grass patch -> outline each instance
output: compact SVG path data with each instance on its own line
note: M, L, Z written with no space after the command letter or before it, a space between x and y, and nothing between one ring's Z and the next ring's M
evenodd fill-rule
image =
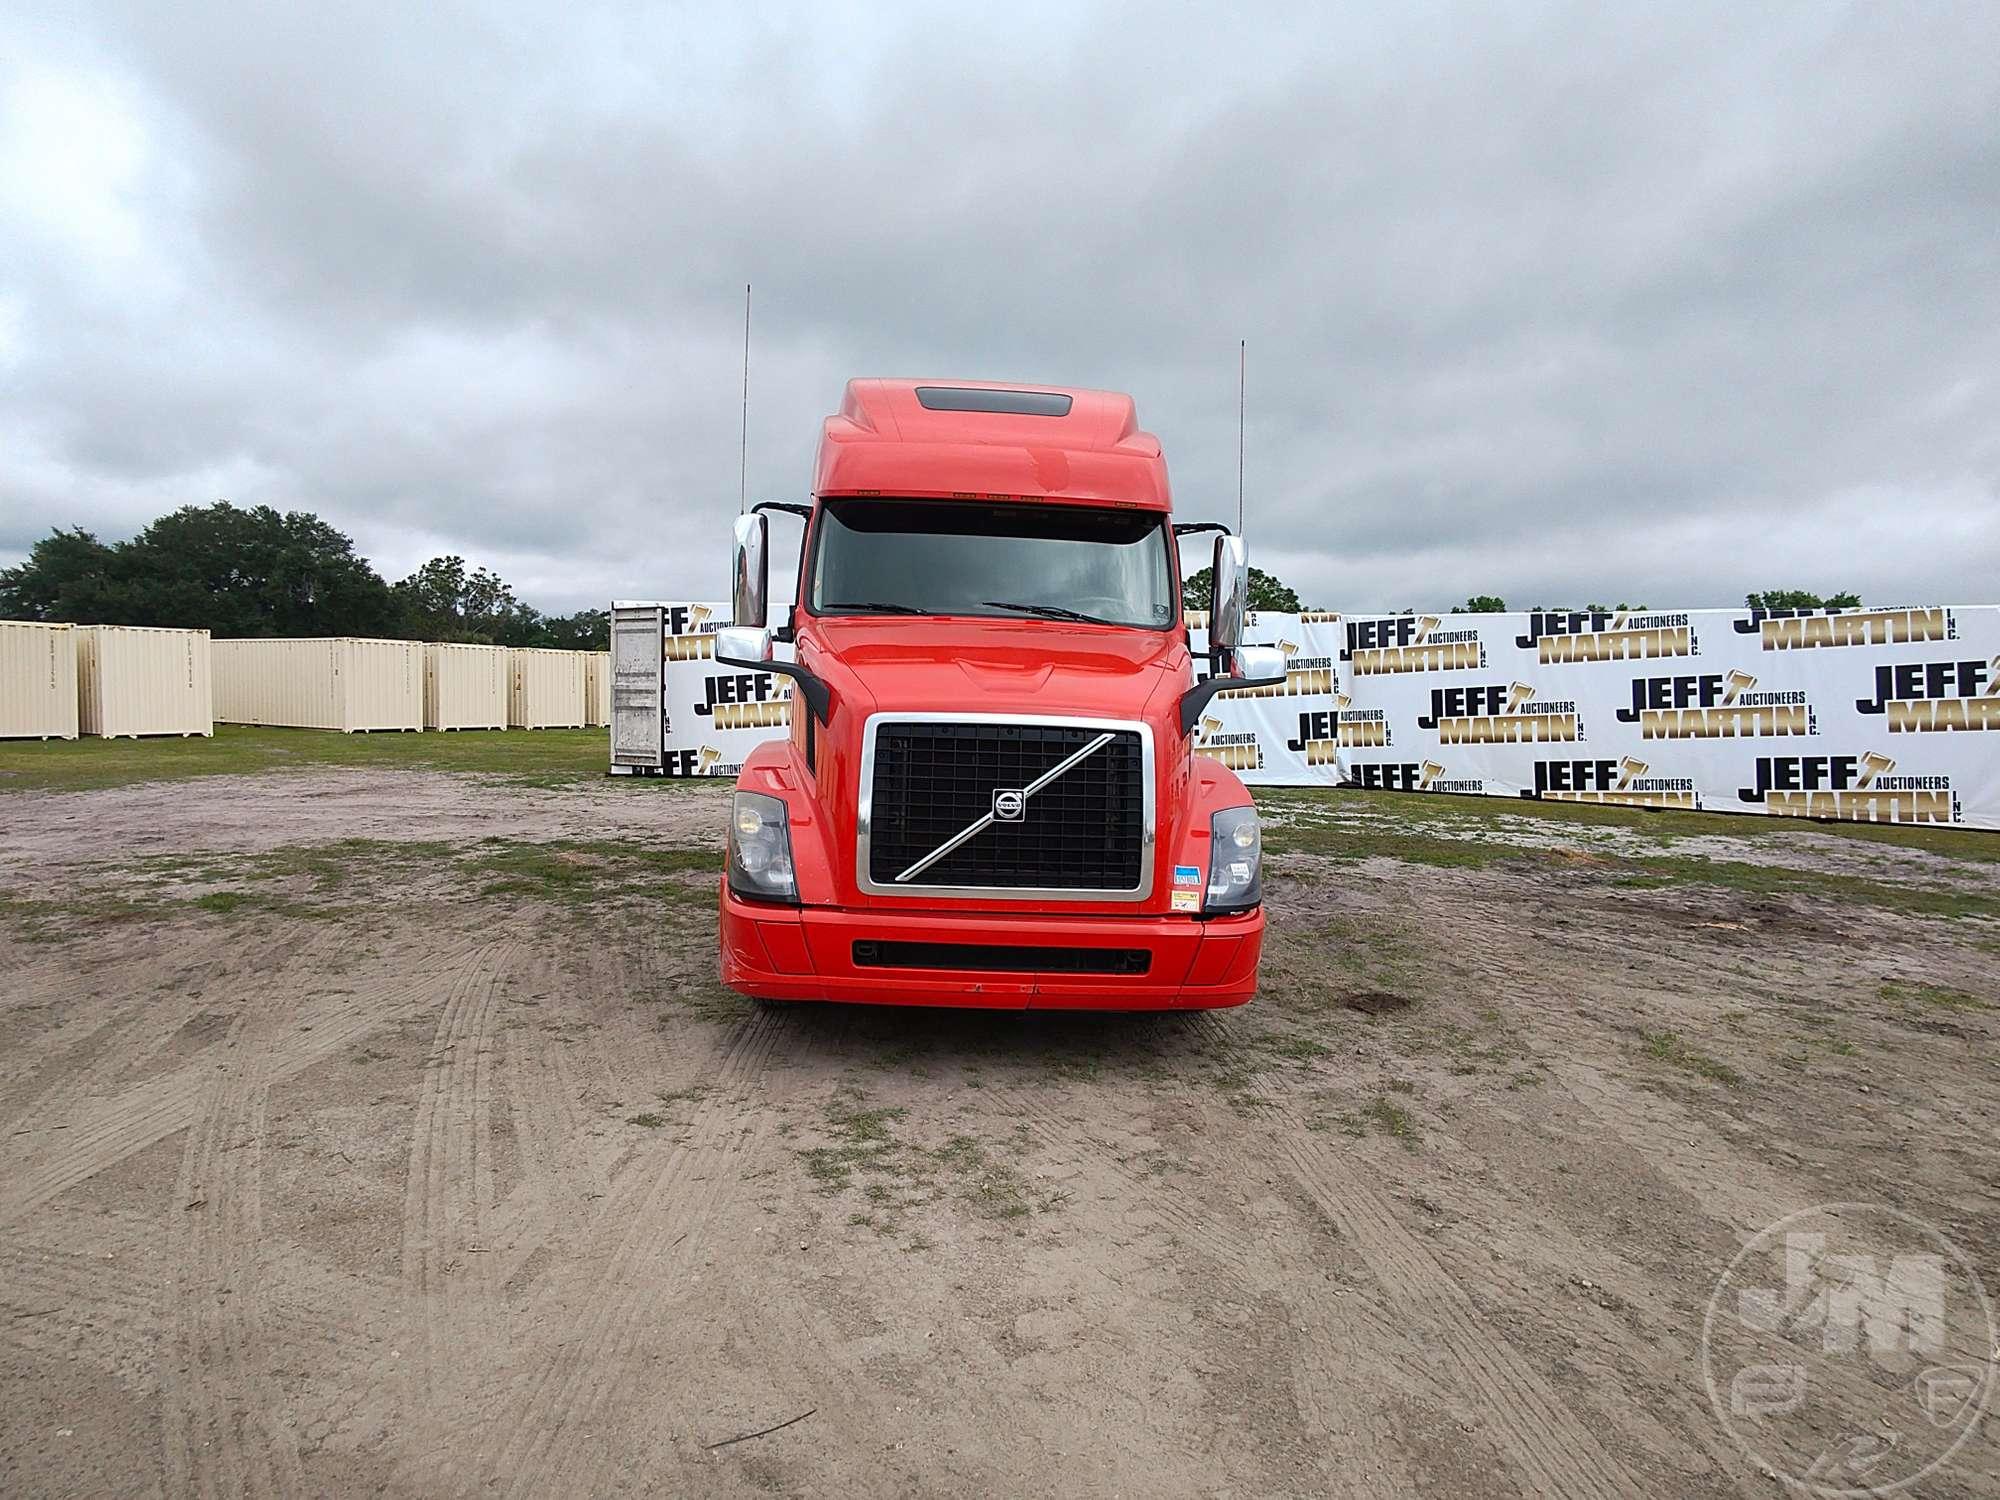
M1964 991L1948 987L1928 984L1911 985L1892 981L1881 985L1879 993L1882 999L1910 1006L1925 1006L1950 1010L1970 1011L1992 1009L1992 1003Z
M321 920L351 917L370 894L396 886L407 897L417 876L436 876L431 893L446 899L511 895L584 905L632 895L692 907L712 907L722 857L711 849L662 847L626 840L571 840L540 844L494 839L468 849L441 841L354 838L247 853L207 851L95 864L90 880L80 880L59 898L0 898L0 917L23 941L56 941L102 924L193 912L224 918L258 913ZM739 1013L742 1003L717 991L715 1008ZM331 905L316 898L347 891L347 904Z
M831 1197L858 1186L868 1207L848 1220L886 1235L901 1233L911 1212L949 1199L980 1220L1011 1221L1056 1209L1069 1200L1067 1191L1039 1192L999 1152L966 1133L951 1134L941 1145L927 1147L902 1139L896 1127L907 1117L904 1109L868 1107L860 1090L845 1085L825 1107L826 1143L798 1152L802 1165L821 1193Z
M466 868L490 877L480 895L522 895L581 905L618 894L669 892L677 901L691 884L681 877L719 873L723 862L718 850L664 847L614 840L531 843L492 839L477 847L465 861ZM705 883L694 888L702 902L713 902L714 890Z
M144 920L162 915L165 908L157 902L133 898L101 890L91 890L66 900L0 897L0 919L10 926L19 940L34 943L52 943L83 934L99 926Z
M316 891L326 892L341 888L359 873L374 874L442 864L453 856L453 846L440 841L399 841L353 838L316 845L288 846L245 857L243 862L251 878L269 880L308 879Z
M1651 856L1628 862L1657 883L1710 886L1767 898L1800 893L1820 900L1859 905L1911 915L1934 917L2000 917L2000 899L1982 892L1876 881L1861 877L1808 871L1691 856Z
M1260 794L1259 801L1272 816L1265 829L1265 847L1274 854L1305 853L1344 860L1380 857L1440 868L1478 869L1509 862L1564 869L1583 861L1609 885L1631 890L1703 885L1767 898L1793 894L1922 917L2000 917L2000 897L1978 891L1687 855L1626 855L1536 847L1505 841L1504 830L1525 818L1551 822L1631 827L1668 842L1680 837L1724 835L1774 843L1803 832L1892 843L1971 862L2000 860L2000 836L1978 831L1835 824L1798 828L1800 820L1740 817L1723 824L1712 814L1663 812L1605 806L1403 794L1288 789ZM1374 799L1368 813L1342 817L1341 808L1363 798Z
M521 786L556 787L603 780L608 768L608 729L351 734L327 731L218 725L212 738L0 742L0 793L43 790L70 791L216 775L249 775L319 766L365 769L412 769L496 776ZM632 778L628 784L639 795L675 794L685 784L673 778Z
M858 1091L843 1089L826 1107L825 1120L830 1143L798 1152L807 1172L823 1193L831 1195L849 1187L856 1171L886 1174L896 1177L908 1175L901 1144L895 1140L890 1127L907 1113L903 1108L862 1108Z
M1263 992L1282 1002L1284 1009L1313 1016L1344 1008L1368 1011L1374 1004L1367 995L1411 997L1420 989L1427 971L1427 951L1415 934L1389 922L1330 915L1315 925L1302 918L1280 924L1268 931L1264 953ZM1400 1008L1384 1000L1381 1009Z
M1378 1131L1395 1139L1411 1150L1415 1150L1420 1140L1420 1134L1414 1118L1409 1111L1385 1097L1380 1097L1369 1106L1367 1118Z
M667 1123L663 1116L655 1112L640 1112L629 1118L625 1123L649 1129L659 1129Z
M1354 862L1376 856L1441 868L1483 868L1505 860L1548 860L1552 851L1474 837L1451 837L1408 831L1385 821L1381 824L1308 822L1266 823L1263 836L1264 849L1273 854L1304 853Z
M1405 826L1431 824L1461 832L1505 828L1505 820L1527 818L1546 825L1624 828L1661 841L1718 835L1778 843L1816 835L1887 844L1976 863L2000 863L2000 834L1989 831L1910 825L1843 823L1753 815L1724 816L1714 813L1634 808L1608 804L1543 802L1528 799L1313 788L1256 789L1256 803L1269 814L1309 819L1330 816L1359 820L1378 818ZM1307 831L1297 824L1267 827L1266 848ZM1337 842L1352 830L1345 823L1320 829L1320 838ZM1311 852L1338 853L1335 849L1316 849Z
M1668 1030L1654 1032L1642 1029L1639 1034L1649 1056L1680 1070L1729 1087L1738 1087L1742 1081L1741 1075L1733 1068L1688 1046L1675 1032Z
M672 1001L683 1012L703 1021L719 1024L728 1024L741 1019L753 1006L755 1002L725 987L712 978L691 980L690 987L674 994L656 997Z
M1309 1037L1295 1035L1267 1034L1256 1039L1256 1044L1279 1056L1301 1063L1331 1054L1332 1048Z
M204 893L190 903L200 909L224 914L249 907L314 915L315 909L234 887L239 882L305 882L314 893L329 893L372 879L442 872L456 894L467 888L466 876L486 879L469 887L479 896L523 896L581 905L624 894L643 894L688 904L712 905L715 888L703 877L720 873L721 855L710 849L657 846L628 840L559 840L542 844L493 838L467 849L441 841L402 841L354 838L319 844L288 846L257 853L154 857L116 868L118 873L151 881L232 882L232 888Z
M198 909L215 914L227 915L256 902L256 893L233 890L221 890L207 893L194 899L191 904Z

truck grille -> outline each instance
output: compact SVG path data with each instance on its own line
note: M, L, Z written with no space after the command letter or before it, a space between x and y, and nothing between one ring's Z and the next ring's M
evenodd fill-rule
M1115 730L1109 742L1030 798L1021 822L996 822L897 889L952 887L1128 892L1138 889L1143 875L1146 767L1141 738L1137 730ZM883 887L992 809L995 790L1024 788L1105 731L1086 725L1012 723L889 722L876 726L868 875Z

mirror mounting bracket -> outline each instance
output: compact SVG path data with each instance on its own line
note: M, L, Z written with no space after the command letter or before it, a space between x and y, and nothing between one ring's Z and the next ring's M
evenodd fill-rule
M830 685L799 663L773 660L754 660L719 655L714 658L718 663L746 670L771 672L791 678L796 684L800 696L804 698L811 714L822 726L828 725L832 706Z
M1212 676L1193 686L1182 695L1179 705L1179 717L1182 735L1191 734L1203 711L1218 693L1236 689L1283 685L1288 680L1284 675L1274 677L1254 678L1239 678L1224 676Z

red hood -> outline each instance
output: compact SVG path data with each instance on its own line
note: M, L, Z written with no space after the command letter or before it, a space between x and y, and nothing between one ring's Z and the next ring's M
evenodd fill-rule
M871 617L811 620L802 634L801 657L862 715L880 711L928 710L948 706L968 711L1140 719L1163 711L1155 699L1171 681L1175 697L1188 681L1190 667L1180 633L1031 619L1005 619Z

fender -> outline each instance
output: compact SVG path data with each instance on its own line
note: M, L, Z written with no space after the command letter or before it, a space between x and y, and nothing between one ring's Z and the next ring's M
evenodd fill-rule
M1214 814L1227 809L1252 805L1250 792L1233 770L1205 757L1193 756L1190 780L1190 815L1173 855L1176 865L1193 865L1201 869L1205 881L1208 873L1211 849L1210 825Z

